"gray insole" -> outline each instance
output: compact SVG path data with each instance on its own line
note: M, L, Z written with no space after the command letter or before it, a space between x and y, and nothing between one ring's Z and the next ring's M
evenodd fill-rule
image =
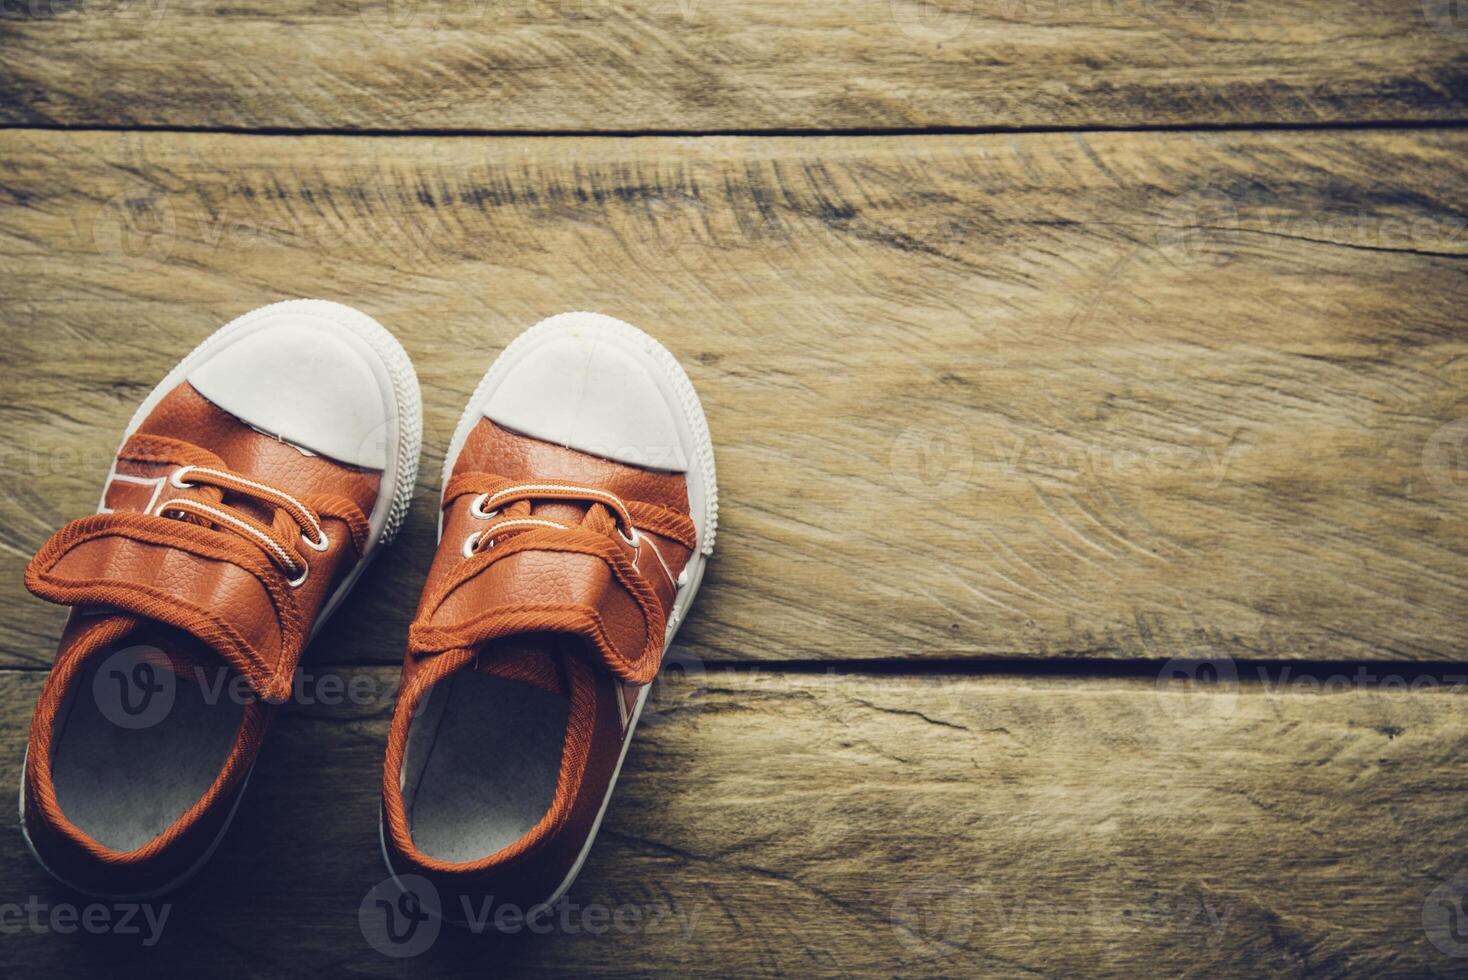
M102 845L122 851L135 850L157 837L203 796L223 767L239 730L243 709L227 682L214 686L193 676L180 677L141 661L143 652L157 653L156 648L133 647L119 653L95 657L73 687L69 705L63 709L53 741L52 770L58 805L67 819Z
M411 837L422 852L439 860L462 863L483 858L517 841L545 815L553 799L568 722L569 699L526 684L464 670L437 685L410 729L405 790Z

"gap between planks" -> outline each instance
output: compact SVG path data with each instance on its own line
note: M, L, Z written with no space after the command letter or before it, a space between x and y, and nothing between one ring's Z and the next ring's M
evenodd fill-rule
M487 129L280 127L183 126L173 125L72 125L39 123L0 123L0 131L37 132L143 134L210 134L271 137L418 138L454 139L583 138L629 139L639 138L792 137L898 137L1075 134L1101 133L1130 134L1157 133L1322 132L1453 130L1468 128L1468 118L1441 120L1383 120L1220 123L1214 124L1196 122L1125 125L988 126L984 127L954 126L827 128L722 128L698 130L668 129Z

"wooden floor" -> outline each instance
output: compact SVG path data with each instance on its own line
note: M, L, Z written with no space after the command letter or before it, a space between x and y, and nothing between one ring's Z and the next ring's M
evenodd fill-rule
M319 296L356 304L395 331L416 362L426 404L423 476L406 531L309 652L303 693L271 736L236 824L204 874L172 899L162 939L63 932L14 910L85 904L36 869L12 820L0 830L0 976L970 975L1468 975L1468 552L1468 23L1449 0L1113 0L1077 4L1012 0L518 0L512 3L300 0L222 7L188 0L22 4L0 16L0 790L17 786L27 725L64 613L25 594L20 571L54 527L91 509L121 429L144 394L207 332L238 313L285 296ZM681 358L703 398L715 439L722 499L719 553L651 701L596 847L551 935L442 936L419 956L385 957L363 933L357 910L384 874L375 839L381 757L406 627L433 549L434 481L453 422L488 362L522 328L561 309L600 309L651 330Z

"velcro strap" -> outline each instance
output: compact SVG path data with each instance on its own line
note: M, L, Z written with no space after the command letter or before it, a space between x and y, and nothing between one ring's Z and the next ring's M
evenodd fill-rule
M585 637L607 668L617 677L633 684L649 684L657 674L662 655L665 617L661 604L623 549L607 535L579 529L526 530L466 560L435 594L427 596L409 633L409 651L421 655L472 647L498 638L532 632L559 632Z
M237 670L261 697L276 702L288 698L306 634L303 617L294 594L267 560L218 531L149 514L122 512L90 516L68 523L45 544L26 567L26 587L41 598L67 606L96 605L110 607L177 627L197 637Z

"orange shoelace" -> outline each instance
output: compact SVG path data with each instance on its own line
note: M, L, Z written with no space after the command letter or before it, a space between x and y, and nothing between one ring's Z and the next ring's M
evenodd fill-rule
M359 507L346 498L330 495L310 495L303 499L229 469L211 453L186 442L159 436L139 435L130 439L120 456L125 459L156 464L179 464L168 477L166 486L179 492L202 488L204 500L197 496L175 496L160 503L155 512L164 518L179 519L225 532L254 544L283 572L292 588L302 585L309 573L309 565L300 549L304 547L316 552L326 552L331 544L322 523L324 516L345 522L359 555L365 550L369 527ZM248 498L272 508L274 517L269 523L225 502L226 493Z
M157 511L164 517L186 516L211 525L218 529L237 532L261 547L285 573L290 585L298 586L304 582L310 567L296 549L295 537L314 551L323 552L331 545L319 517L297 499L279 489L262 484L226 470L195 466L185 466L173 472L168 485L180 491L202 485L252 498L274 506L293 522L300 534L284 533L279 521L268 525L243 512L209 504L193 498L175 497L162 503Z
M471 504L471 515L476 519L489 522L483 530L469 534L464 543L463 552L466 559L492 546L503 537L534 528L570 531L577 527L603 534L617 533L629 546L638 547L642 541L639 528L671 538L691 550L696 547L696 531L691 518L659 505L624 500L607 490L563 481L521 483L484 473L469 473L454 477L444 492L445 503L469 492L480 491ZM589 505L586 516L579 525L532 515L533 501L583 502Z

